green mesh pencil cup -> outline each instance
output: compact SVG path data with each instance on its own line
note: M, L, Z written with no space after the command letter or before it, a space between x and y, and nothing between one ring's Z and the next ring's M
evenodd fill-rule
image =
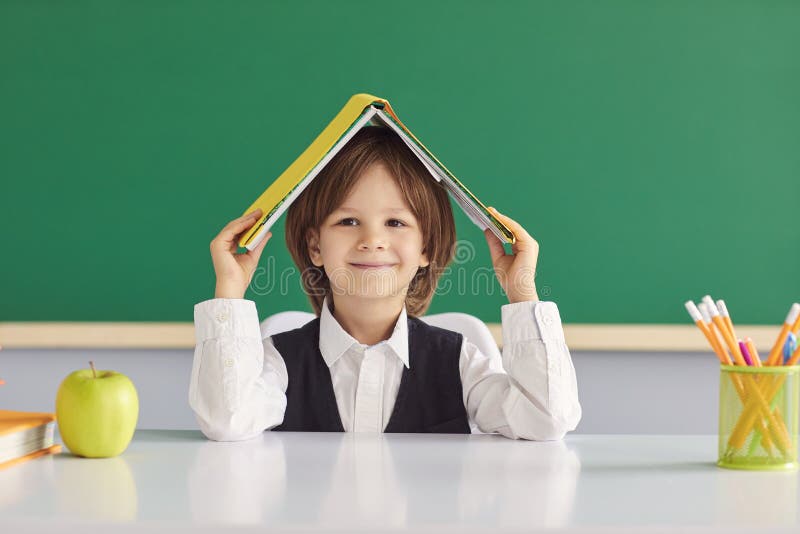
M722 365L720 371L719 422L718 447L718 467L749 470L792 470L798 468L797 450L798 430L798 407L800 387L800 369L799 365L750 367Z

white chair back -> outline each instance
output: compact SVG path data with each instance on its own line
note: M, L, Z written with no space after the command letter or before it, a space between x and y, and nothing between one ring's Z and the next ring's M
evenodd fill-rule
M288 331L301 327L315 318L314 313L299 311L283 311L267 317L260 325L262 339L277 333Z
M492 356L499 356L500 352L495 340L486 324L478 318L468 314L459 312L449 312L424 316L419 318L430 325L458 332L477 346L485 354ZM315 318L314 313L299 311L283 311L267 317L260 325L262 338L281 332L299 328Z

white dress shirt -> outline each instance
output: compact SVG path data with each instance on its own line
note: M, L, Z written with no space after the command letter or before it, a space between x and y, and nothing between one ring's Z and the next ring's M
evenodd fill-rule
M539 301L508 304L501 307L503 345L502 357L485 355L468 338L463 340L459 362L464 403L471 425L486 433L496 432L513 439L550 440L561 439L569 430L574 430L581 417L575 372L565 340L556 303ZM196 345L189 388L189 402L202 432L211 440L230 441L249 439L282 423L286 406L287 372L284 360L273 344L271 336L262 337L255 303L251 300L218 298L199 302L194 308ZM344 330L330 311L326 297L320 317L320 352L330 371L339 414L346 432L382 432L388 423L394 406L404 366L409 366L407 314L404 306L389 339L370 346L360 343Z

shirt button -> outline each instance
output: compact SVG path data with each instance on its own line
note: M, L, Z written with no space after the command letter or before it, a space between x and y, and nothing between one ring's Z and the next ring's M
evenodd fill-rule
M545 315L543 318L543 323L548 326L550 326L553 322L553 318L549 315Z
M224 361L225 368L226 367L232 367L234 362L233 361L231 358L229 358Z
M221 323L224 323L228 318L227 314L223 312L224 313L219 313L216 317L217 321Z

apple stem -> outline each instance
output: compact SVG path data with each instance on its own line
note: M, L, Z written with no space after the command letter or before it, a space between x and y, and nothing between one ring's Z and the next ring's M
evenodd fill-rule
M94 378L97 378L96 369L95 369L93 361L90 361L89 363L93 373Z

